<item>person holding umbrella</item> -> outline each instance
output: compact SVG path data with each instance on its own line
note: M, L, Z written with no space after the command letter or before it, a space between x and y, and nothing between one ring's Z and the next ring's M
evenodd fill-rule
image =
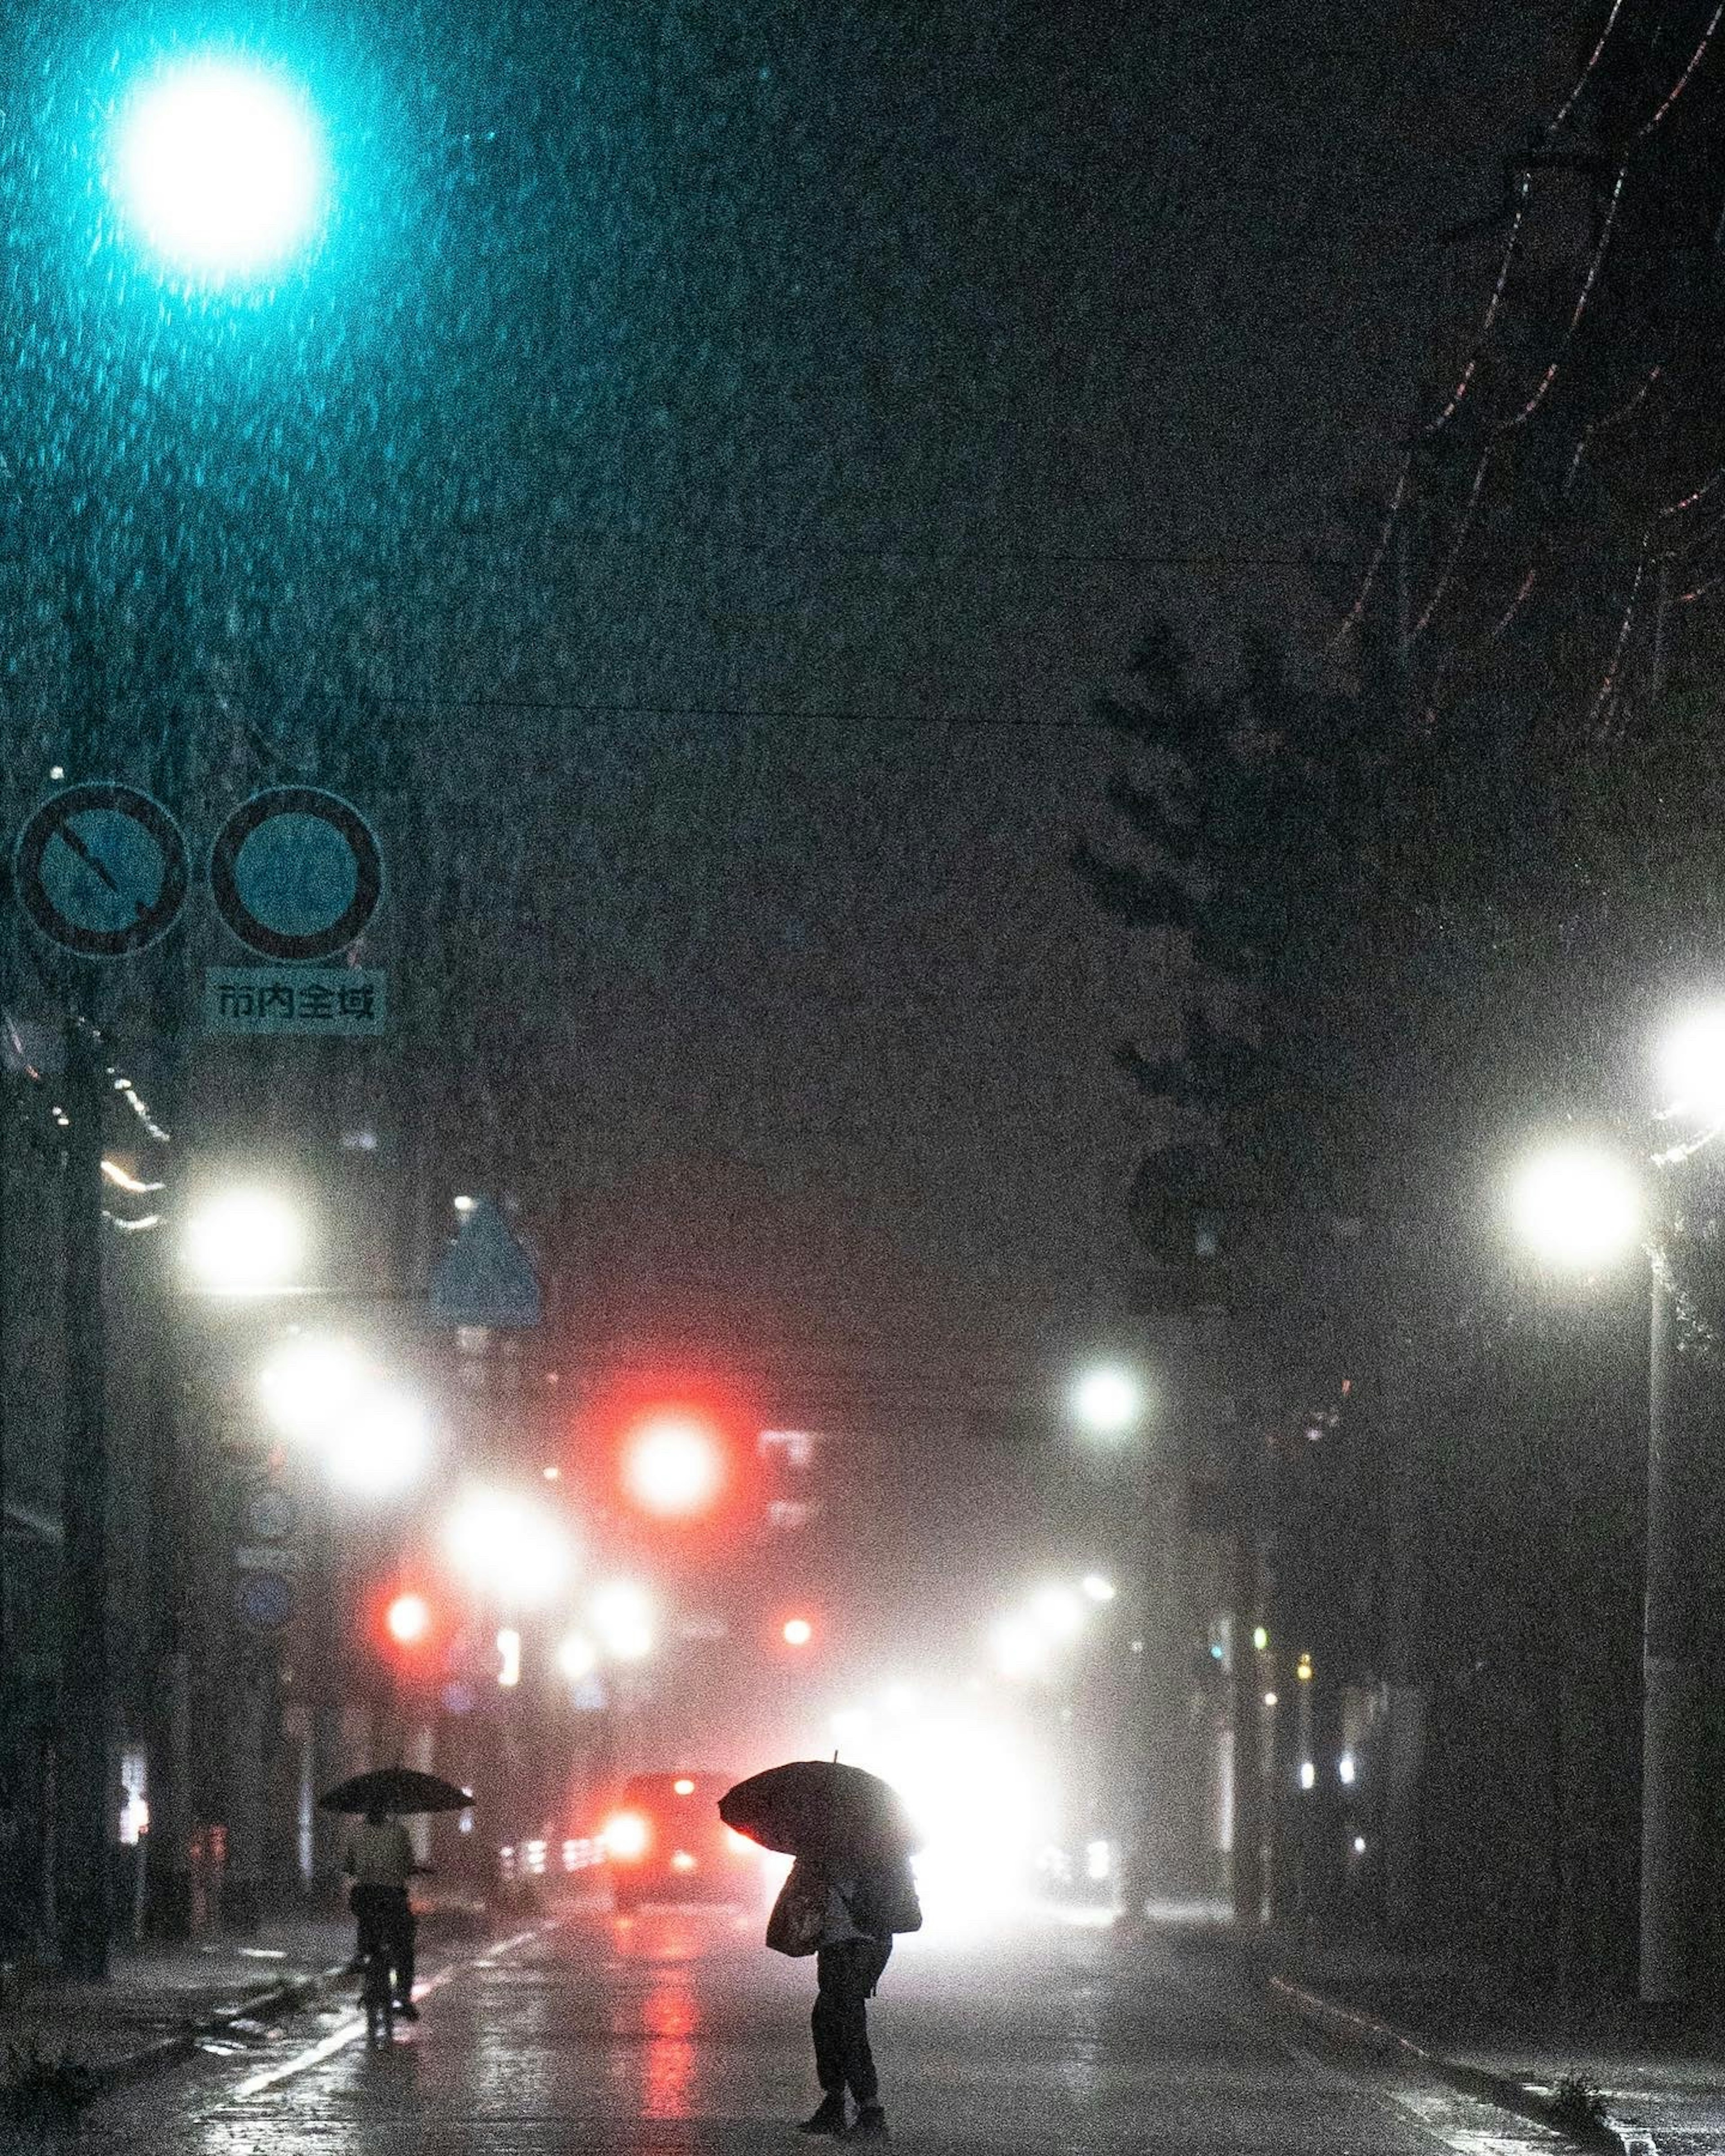
M409 1876L426 1868L417 1864L408 1834L397 1814L466 1810L473 1805L473 1793L434 1775L395 1766L361 1774L326 1792L318 1800L320 1810L361 1816L362 1823L350 1832L344 1853L343 1870L352 1881L349 1903L359 1928L357 1964L362 1967L374 1940L387 1948L394 1975L395 2010L409 2021L419 2018L413 1998L417 1922L407 1891Z
M364 1813L362 1823L351 1830L343 1857L343 1871L352 1881L349 1903L358 1928L357 1963L362 1967L375 1940L387 1951L394 1980L395 2012L410 2022L419 2018L413 1999L417 1923L408 1892L408 1881L418 1866L406 1828L380 1804L374 1803Z
M792 1956L816 1955L817 1994L810 2020L821 2101L800 2130L811 2134L886 2140L888 2130L867 2028L866 2007L891 1956L894 1933L919 1930L922 1920L909 1861L912 1837L896 1793L877 1778L834 1762L794 1762L738 1784L720 1801L721 1817L737 1830L796 1860L768 1921L768 1946ZM858 2105L855 2124L847 2126L846 2091Z

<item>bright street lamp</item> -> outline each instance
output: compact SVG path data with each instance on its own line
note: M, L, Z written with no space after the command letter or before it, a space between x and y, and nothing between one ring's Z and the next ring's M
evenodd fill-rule
M370 1367L351 1341L305 1337L289 1342L265 1366L259 1383L265 1412L283 1436L322 1450L331 1480L358 1493L388 1496L418 1478L431 1451L430 1431L422 1404Z
M1658 1067L1669 1099L1668 1113L1684 1116L1712 1130L1725 1125L1725 1010L1715 1009L1694 1012L1673 1029L1664 1045Z
M572 1683L579 1683L595 1669L598 1658L597 1650L586 1636L579 1633L570 1633L561 1641L556 1651L557 1666L564 1677Z
M1145 1409L1144 1388L1130 1371L1114 1365L1100 1365L1084 1373L1075 1384L1071 1397L1072 1411L1080 1426L1093 1435L1107 1438L1126 1435L1137 1424Z
M231 1296L259 1295L291 1285L305 1256L305 1238L300 1215L280 1194L264 1188L241 1188L213 1195L198 1204L186 1223L182 1241L183 1257L198 1285L208 1293Z
M268 1361L258 1381L265 1411L281 1435L299 1441L316 1441L351 1419L359 1410L366 1392L368 1373L357 1349L347 1340L303 1337L290 1341Z
M350 1423L326 1440L329 1469L332 1481L362 1495L378 1496L392 1494L415 1481L426 1464L432 1445L424 1409L408 1395L378 1384L362 1397Z
M574 1567L574 1553L568 1536L556 1517L518 1491L480 1488L467 1494L449 1520L445 1536L452 1558L475 1584L499 1601L516 1607L542 1606L557 1595Z
M1580 1144L1558 1147L1535 1158L1520 1170L1512 1192L1512 1214L1522 1239L1548 1261L1584 1271L1612 1262L1634 1246L1642 1230L1643 1204L1635 1171L1617 1156L1597 1147Z
M167 264L198 284L218 287L266 275L312 238L324 214L329 182L321 129L302 90L279 71L234 58L210 54L171 63L135 90L118 116L109 162L108 182L123 218Z
M1660 1060L1665 1116L1692 1125L1688 1133L1646 1161L1641 1178L1624 1162L1582 1147L1543 1157L1525 1168L1515 1188L1515 1214L1524 1236L1552 1260L1584 1269L1604 1264L1639 1241L1651 1260L1648 1435L1642 1642L1641 1845L1638 1989L1645 2002L1681 2000L1692 1993L1697 1929L1692 1883L1697 1848L1707 1830L1698 1794L1704 1780L1702 1737L1711 1673L1700 1649L1708 1618L1703 1583L1694 1555L1694 1519L1711 1473L1703 1417L1672 1409L1681 1365L1675 1336L1679 1287L1671 1261L1683 1228L1666 1173L1725 1130L1725 1013L1696 1012L1671 1034Z
M1047 1668L1050 1648L1046 1633L1026 1618L1009 1617L1000 1621L994 1629L992 1643L997 1666L1002 1675L1014 1681L1040 1676Z
M606 1652L618 1661L642 1660L652 1652L655 1639L652 1604L645 1591L627 1581L614 1581L598 1587L589 1599L588 1610Z
M1077 1594L1060 1584L1049 1584L1040 1589L1033 1597L1029 1609L1032 1621L1044 1635L1057 1641L1070 1641L1079 1636L1086 1620L1086 1610Z

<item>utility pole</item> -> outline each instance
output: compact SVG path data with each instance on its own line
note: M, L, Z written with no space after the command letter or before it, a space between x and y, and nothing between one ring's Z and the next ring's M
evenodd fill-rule
M1697 1559L1707 1433L1692 1384L1675 1399L1675 1291L1671 1269L1674 1211L1662 1201L1652 1260L1650 1296L1649 1426L1643 1668L1640 1996L1649 2003L1678 2003L1692 1996L1702 1834L1701 1775L1705 1682L1702 1637L1704 1574Z
M1647 2003L1676 2003L1692 1997L1694 1983L1702 1795L1700 1779L1706 1685L1703 1640L1705 1574L1699 1561L1708 1431L1694 1382L1678 1389L1674 1337L1676 1289L1671 1265L1678 1224L1674 1192L1656 1165L1656 1204L1650 1294L1649 1399L1643 1666L1640 1995ZM1664 690L1671 600L1670 564L1660 564L1649 698L1656 702Z
M57 1778L63 1966L78 1978L100 1980L107 1976L110 1856L108 1822L116 1793L110 1760L107 1518L108 1502L101 1194L102 1116L105 1088L99 1038L87 1021L71 1014L65 1020L64 1212L65 1424L61 1500L63 1534L60 1753Z
M1259 1601L1262 1466L1253 1403L1240 1418L1235 1446L1233 1621L1230 1656L1233 1794L1232 1896L1234 1925L1241 1933L1255 1933L1261 1926L1264 1894L1264 1799L1260 1682L1253 1635Z

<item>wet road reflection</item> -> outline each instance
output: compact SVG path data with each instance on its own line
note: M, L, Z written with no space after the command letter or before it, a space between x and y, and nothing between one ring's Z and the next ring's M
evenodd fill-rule
M393 2048L368 2051L350 2007L285 2029L247 2069L208 2062L99 2106L85 2146L95 2156L629 2156L672 2150L701 2156L808 2148L793 2130L816 2097L808 2026L814 1970L764 1952L759 1911L647 1908L625 1919L588 1908L433 1973L417 2025L402 2029ZM1182 2156L1408 2155L1432 2143L1378 2095L1298 2058L1210 1964L1050 1918L1006 1933L974 1932L954 1944L926 1934L901 1942L870 2017L894 2138L929 2150L1180 2151Z

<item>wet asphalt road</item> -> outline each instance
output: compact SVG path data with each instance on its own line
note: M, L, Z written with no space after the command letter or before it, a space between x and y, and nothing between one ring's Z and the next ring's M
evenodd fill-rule
M429 1967L418 2026L399 2030L393 2049L368 2051L347 2003L295 2019L238 2057L209 2056L98 2106L83 2146L118 2156L553 2156L553 2152L806 2152L829 2146L793 2132L816 2098L807 2024L813 1969L765 1953L758 1912L649 1909L627 1921L591 1909ZM1097 1928L1049 1917L993 1936L902 1940L871 2010L871 2026L894 2141L915 2150L1147 2151L1406 2156L1440 2145L1491 2156L1552 2145L1548 2138L1454 2095L1412 2086L1363 2060L1318 2056L1296 2030L1275 2023L1211 1961L1121 1943Z

